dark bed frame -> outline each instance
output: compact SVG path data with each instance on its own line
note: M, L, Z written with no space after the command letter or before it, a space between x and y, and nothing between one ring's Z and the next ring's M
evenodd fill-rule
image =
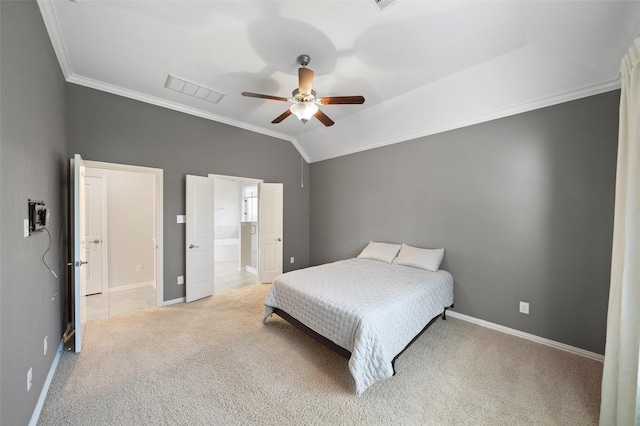
M323 336L310 328L286 312L278 308L274 308L273 313L279 316L317 341L347 359L351 358L351 352ZM453 303L450 307L445 307L442 313L437 315L429 321L429 322L407 345L404 349L403 349L393 358L392 362L393 374L396 375L395 362L399 356L407 350L439 317L446 321L446 313L447 309L454 308Z

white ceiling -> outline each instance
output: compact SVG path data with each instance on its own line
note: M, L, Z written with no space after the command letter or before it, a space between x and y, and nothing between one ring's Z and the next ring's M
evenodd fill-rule
M39 5L63 71L68 81L292 141L308 161L317 161L485 121L618 88L620 61L635 38L640 35L640 2L595 1L471 2L398 0L382 12L372 0L342 1L243 1L39 0ZM363 94L367 101L362 105L329 105L320 107L336 124L327 128L314 119L304 125L293 115L277 125L270 122L288 108L289 104L240 96L243 90L289 98L297 85L297 56L304 53L312 56L309 68L315 71L314 89L319 97ZM164 88L169 74L225 94L218 105Z

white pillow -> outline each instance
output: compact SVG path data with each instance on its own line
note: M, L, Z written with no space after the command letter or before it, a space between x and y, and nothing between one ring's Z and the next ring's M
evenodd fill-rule
M436 249L426 249L409 246L403 243L399 253L393 263L401 265L414 267L424 269L431 271L437 271L443 259L444 253L444 248Z
M387 263L391 263L397 255L400 250L401 246L400 244L394 244L370 241L369 243L362 251L357 257L359 258L372 259L382 261Z

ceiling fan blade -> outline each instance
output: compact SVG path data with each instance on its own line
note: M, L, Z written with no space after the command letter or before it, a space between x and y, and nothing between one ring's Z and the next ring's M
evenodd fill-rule
M326 126L332 126L335 122L332 120L325 114L320 110L319 110L313 115Z
M287 102L288 100L287 98L260 94L248 92L242 92L241 94L242 96L251 97L270 100L274 100L283 102Z
M304 68L299 68L298 72L299 78L299 87L298 89L301 94L306 95L312 94L311 93L313 80L314 76L314 72L310 69L302 67Z
M275 124L277 124L281 122L286 118L292 114L292 113L289 108L286 111L276 118L270 123Z
M363 96L338 96L336 97L324 97L319 100L320 104L324 105L337 104L363 104L365 100Z

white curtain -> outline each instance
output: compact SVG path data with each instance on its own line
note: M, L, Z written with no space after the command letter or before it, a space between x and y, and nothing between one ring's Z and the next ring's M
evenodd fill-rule
M640 140L640 38L638 38L622 61L621 72L622 80L616 185L614 229L611 278L607 324L607 333L603 376L600 421L600 425L640 425L640 378L639 374L640 342Z

